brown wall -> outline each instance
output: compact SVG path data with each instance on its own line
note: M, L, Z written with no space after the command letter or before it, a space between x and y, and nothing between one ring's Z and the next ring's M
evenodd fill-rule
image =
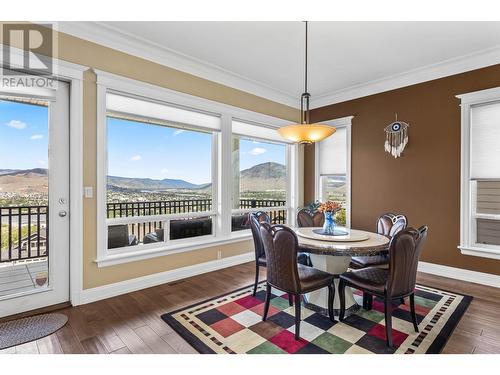
M421 260L433 263L500 275L500 261L483 258L462 255L457 248L460 237L460 131L461 124L459 101L455 95L500 86L500 64L473 71L316 109L312 111L312 119L319 122L354 114L352 129L352 227L373 230L377 217L384 212L401 212L407 215L411 225L417 227L424 224L429 225L429 236ZM401 158L395 159L384 151L385 134L383 128L393 120L396 111L399 119L410 123L409 142ZM304 191L306 203L314 199L314 147L307 146L304 157L305 181Z

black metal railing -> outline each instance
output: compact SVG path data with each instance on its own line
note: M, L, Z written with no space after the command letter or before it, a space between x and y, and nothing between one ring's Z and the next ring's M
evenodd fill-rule
M193 200L159 201L143 202L115 202L107 203L107 218L116 218L171 214L212 211L212 199L195 199ZM114 241L113 247L122 247L128 244L147 243L157 241L163 241L163 221L150 221L146 222L126 224L129 238L125 234L121 234L121 239ZM188 238L197 235L206 235L212 233L211 224L211 218L187 218L170 220L170 239ZM239 208L280 207L286 205L286 201L282 200L248 199L240 199ZM234 214L232 218L232 231L248 229L247 214ZM286 223L286 210L269 210L269 214L272 222L282 224Z
M11 207L0 207L0 263L45 257L49 255L49 206L13 206ZM212 199L195 199L189 200L138 202L121 202L107 203L107 218L114 218L185 213L210 211L212 207ZM171 220L170 232L172 239L184 238L211 233L211 218L205 218L181 219ZM136 238L136 242L143 242L146 235L151 234L163 229L163 221L152 221L148 222L127 224L128 233ZM240 199L240 208L283 207L287 202L283 200ZM232 231L248 229L247 214L234 214L232 218ZM272 223L283 225L286 221L286 210L268 210Z
M49 250L48 240L49 228L48 206L13 206L11 207L0 207L0 263L44 257L48 256Z

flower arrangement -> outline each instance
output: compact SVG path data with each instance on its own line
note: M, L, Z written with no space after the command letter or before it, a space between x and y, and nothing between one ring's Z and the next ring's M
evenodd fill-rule
M331 201L327 201L319 205L318 210L318 211L323 212L330 212L334 213L341 209L342 208L340 204L336 202Z

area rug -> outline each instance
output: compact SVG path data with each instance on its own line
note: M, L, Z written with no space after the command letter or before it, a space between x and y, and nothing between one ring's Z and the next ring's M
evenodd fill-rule
M294 307L290 307L286 294L272 294L267 322L263 322L262 318L265 296L265 283L260 283L256 297L252 296L252 285L212 299L162 315L162 319L168 324L200 353L257 354L355 354L388 353L392 354L439 353L442 349L469 305L472 297L419 285L415 291L416 310L420 333L414 332L409 309L409 300L404 304L395 301L393 307L393 332L394 350L386 347L383 301L375 297L373 307L370 311L360 309L342 322L332 322L328 317L307 308L302 307L301 340L294 340Z
M19 345L25 343L44 337L53 333L65 325L68 319L66 315L58 313L50 313L5 322L0 324L0 349L4 349L13 346Z

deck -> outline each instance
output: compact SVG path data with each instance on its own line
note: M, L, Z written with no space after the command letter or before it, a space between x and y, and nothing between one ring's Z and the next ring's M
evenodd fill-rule
M4 264L0 266L0 298L4 296L30 291L42 287L37 284L37 278L41 283L48 273L48 265L47 258L39 258L38 260L14 264Z

